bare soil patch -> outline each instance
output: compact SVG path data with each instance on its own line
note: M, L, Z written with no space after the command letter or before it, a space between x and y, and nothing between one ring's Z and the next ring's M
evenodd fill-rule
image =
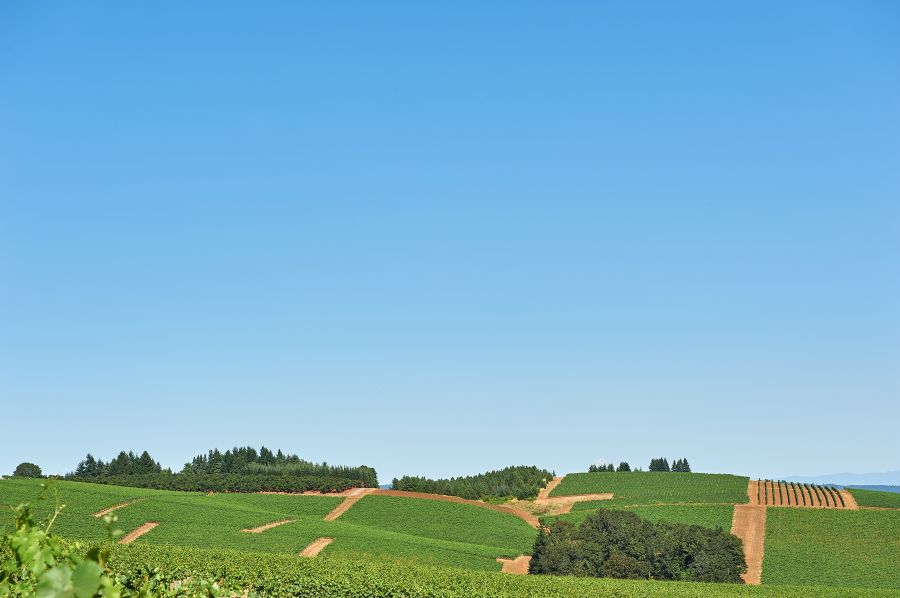
M324 517L324 521L333 521L339 517L353 506L357 502L366 495L376 492L377 489L369 488L359 488L350 490L347 494L343 494L346 498L336 507Z
M129 544L146 534L159 525L158 522L147 522L127 534L120 539L118 543L121 544Z
M742 577L747 584L757 585L761 583L762 565L763 560L766 518L766 507L761 505L735 504L731 533L742 540L748 570Z
M310 558L315 557L335 539L327 537L323 537L315 540L300 552L300 556Z
M528 555L522 555L513 559L497 558L496 561L502 564L502 570L504 573L521 575L527 575L530 563L532 557Z
M93 514L94 517L99 518L104 516L118 509L123 508L132 504L139 502L145 499L136 499L114 505L106 508Z
M860 508L855 500L853 496L849 491L845 490L839 490L837 491L844 500L844 509L857 510Z
M539 491L537 498L537 500L544 500L548 499L550 494L562 481L564 477L555 477L548 482L546 486Z
M261 533L273 528L286 524L295 522L297 520L291 519L286 519L267 524L254 528L243 529L240 531L247 533Z

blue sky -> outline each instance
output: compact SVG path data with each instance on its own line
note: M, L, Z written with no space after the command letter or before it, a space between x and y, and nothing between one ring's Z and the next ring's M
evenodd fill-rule
M600 459L645 466L651 456L688 457L697 470L769 475L898 469L900 369L900 11L893 2L643 3L346 3L303 7L299 3L39 4L23 2L0 6L0 392L5 418L0 445L0 472L28 459L50 471L67 472L88 451L106 459L121 449L146 450L173 468L208 448L266 444L316 460L376 466L384 482L397 474L456 475L527 462L568 473Z

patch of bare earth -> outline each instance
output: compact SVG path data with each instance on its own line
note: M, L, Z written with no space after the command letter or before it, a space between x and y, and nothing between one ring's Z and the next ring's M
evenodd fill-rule
M327 537L323 537L315 540L300 552L300 556L312 558L316 556L335 539Z
M144 499L136 499L114 505L110 507L104 509L93 514L94 517L99 518L104 516L116 510L139 502Z
M497 558L496 561L502 564L502 572L510 574L527 575L529 569L530 561L532 557L527 555L522 555L513 559L501 558Z
M747 567L747 572L741 576L745 583L756 585L761 584L762 564L763 560L766 518L766 507L761 505L739 504L734 507L732 527L731 533L742 541Z
M353 506L357 502L366 495L373 493L378 489L368 488L356 488L342 495L346 497L342 502L324 517L324 521L333 521L339 517Z
M857 510L860 508L855 500L853 496L849 491L845 490L839 490L837 491L844 500L844 509Z
M121 544L130 544L159 525L158 522L147 522L127 534L120 539L118 543Z
M539 491L537 498L537 500L542 500L550 498L550 494L562 481L564 477L555 477L548 482L546 486Z
M286 524L295 522L297 520L289 519L285 519L260 526L255 528L243 529L240 531L247 533L261 533L273 528Z

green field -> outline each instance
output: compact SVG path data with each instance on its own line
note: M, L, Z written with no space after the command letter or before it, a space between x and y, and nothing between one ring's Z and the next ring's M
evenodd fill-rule
M692 525L698 525L710 528L720 528L726 531L730 531L734 507L730 505L710 504L706 505L658 505L614 506L614 508L633 512L642 518L652 521L662 521ZM578 524L597 508L577 510L557 517ZM595 506L606 508L602 501L596 501Z
M612 492L615 496L612 500L577 503L572 510L590 510L603 506L692 503L711 503L734 504L747 502L747 477L724 474L649 472L597 472L568 474L550 496L564 496Z
M696 597L727 598L740 596L754 598L809 597L840 598L897 596L895 591L874 589L777 585L769 586L577 578L565 576L521 576L403 563L397 564L365 558L351 558L332 555L308 560L288 554L244 553L232 551L137 545L115 548L110 564L115 571L129 572L137 570L144 564L160 567L173 581L196 575L226 580L226 586L239 594L245 589L252 589L266 596L290 596L344 598L437 598L609 598L692 598Z
M369 555L387 559L447 565L473 569L498 570L497 557L513 557L529 551L537 532L517 517L470 505L393 497L369 496L361 500L338 520L328 523L321 518L343 500L336 497L288 495L232 494L208 494L137 489L59 481L54 483L66 508L54 526L55 531L64 536L83 539L101 539L105 537L104 523L91 514L109 506L136 498L141 500L118 511L118 527L127 532L151 520L160 525L138 540L138 544L169 544L200 548L224 548L237 550L297 553L316 538L326 536L336 539L324 552L337 555ZM39 490L38 480L1 480L0 485L0 503L11 504L32 500ZM284 519L297 520L259 534L248 534L240 530ZM11 529L12 514L7 511L0 515L0 528ZM37 504L36 515L45 516L51 508L50 500Z
M900 513L890 511L862 510L858 511L778 508L768 508L763 574L763 583L784 583L893 588L900 591Z
M859 506L865 506L900 509L900 493L894 492L889 492L861 489L848 489L857 502Z

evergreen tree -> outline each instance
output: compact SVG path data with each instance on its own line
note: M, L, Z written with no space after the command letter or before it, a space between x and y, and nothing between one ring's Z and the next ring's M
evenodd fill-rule
M670 467L668 461L664 458L655 458L650 460L649 471L670 472Z
M617 471L620 472L629 472L631 471L630 467L628 463L623 461L619 465Z

